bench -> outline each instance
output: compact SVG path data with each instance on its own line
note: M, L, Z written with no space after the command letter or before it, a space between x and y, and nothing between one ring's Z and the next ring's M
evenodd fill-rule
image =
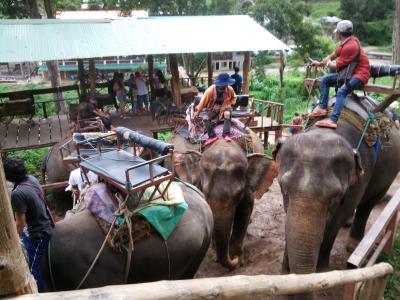
M32 119L35 114L35 106L33 97L28 97L30 98L14 100L10 100L1 104L0 105L0 113L1 123L7 125L13 120L15 116L26 116L30 117L26 121L26 123L33 122Z

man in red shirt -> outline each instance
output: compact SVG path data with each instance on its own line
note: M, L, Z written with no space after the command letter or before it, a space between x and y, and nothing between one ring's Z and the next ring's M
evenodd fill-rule
M341 43L339 47L331 54L324 58L322 62L318 63L319 67L325 65L329 68L334 68L338 71L348 67L353 61L358 60L350 79L344 82L339 88L336 95L336 102L332 113L329 119L319 120L315 125L319 127L336 128L339 117L344 105L346 97L349 93L367 83L370 76L370 67L368 58L364 50L361 46L357 38L353 34L353 25L351 21L347 20L342 20L337 25L335 31L336 34ZM338 73L334 74L327 75L321 78L320 89L321 93L318 107L308 116L311 117L327 116L327 109L329 93L329 87L338 84ZM336 63L331 61L336 59Z

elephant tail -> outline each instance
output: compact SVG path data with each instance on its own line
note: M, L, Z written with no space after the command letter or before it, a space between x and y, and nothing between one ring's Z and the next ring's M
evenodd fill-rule
M52 147L48 153L47 153L42 162L41 169L41 174L42 184L44 184L46 183L46 179L47 165L54 147Z

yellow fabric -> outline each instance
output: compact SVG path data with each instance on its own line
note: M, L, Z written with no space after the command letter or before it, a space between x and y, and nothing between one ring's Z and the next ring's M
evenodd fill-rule
M148 201L155 188L154 186L150 187L146 189L140 202L140 207L145 206L150 204L169 205L174 205L179 204L185 202L182 190L178 184L174 182L171 183L164 195L164 200L161 195L165 188L168 183L168 181L161 183L154 195L152 201Z

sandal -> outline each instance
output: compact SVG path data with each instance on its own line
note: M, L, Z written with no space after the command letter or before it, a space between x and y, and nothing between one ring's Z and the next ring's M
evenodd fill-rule
M310 113L307 117L309 118L313 118L325 116L328 114L326 109L318 108L317 109Z
M213 143L218 140L218 137L214 136L216 137L209 138L204 144L204 147L209 145Z
M337 128L337 124L331 120L329 119L325 120L321 120L315 123L315 126L319 127L335 129Z

